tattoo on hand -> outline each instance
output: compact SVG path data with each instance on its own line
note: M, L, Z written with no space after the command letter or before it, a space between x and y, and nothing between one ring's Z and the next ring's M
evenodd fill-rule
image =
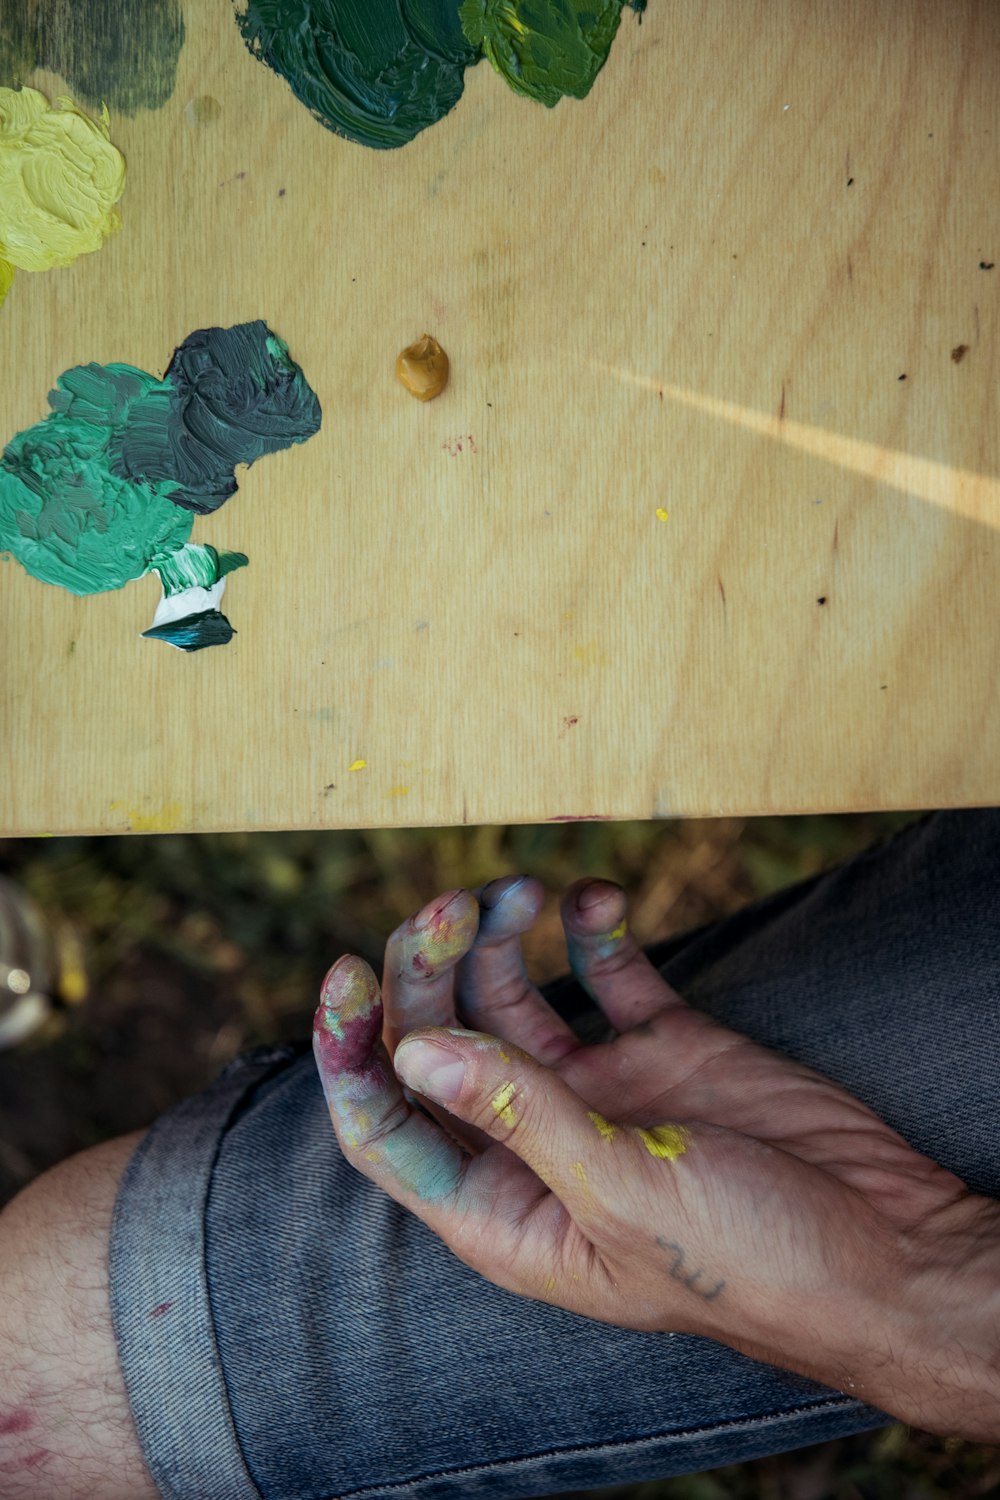
M669 1271L670 1276L680 1282L705 1300L713 1300L720 1294L725 1285L725 1281L720 1279L710 1291L696 1285L704 1273L700 1268L693 1271L685 1270L685 1253L682 1247L675 1242L669 1242L659 1235L654 1238L658 1246L673 1253L674 1259Z

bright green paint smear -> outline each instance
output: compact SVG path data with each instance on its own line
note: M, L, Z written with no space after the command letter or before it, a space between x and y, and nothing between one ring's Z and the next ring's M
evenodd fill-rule
M363 145L380 148L400 147L448 113L463 93L465 67L478 61L480 52L467 41L458 19L457 0L249 0L237 20L250 52L287 80L296 96L331 130Z
M623 0L463 0L459 13L463 29L471 44L483 51L494 67L515 91L551 107L564 97L585 98L606 59L619 24Z

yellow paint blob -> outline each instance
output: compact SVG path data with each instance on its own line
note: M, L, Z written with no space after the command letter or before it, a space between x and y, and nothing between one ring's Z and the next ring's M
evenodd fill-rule
M686 1152L689 1132L682 1127L669 1124L660 1124L647 1129L637 1127L636 1132L648 1152L656 1158L671 1160Z
M669 518L669 514L667 510L661 507L658 507L655 513L657 518L662 522L666 522Z
M550 1276L545 1284L544 1291L549 1292L556 1288L556 1278Z
M125 161L109 138L109 119L105 108L101 124L93 120L64 95L53 108L42 93L30 88L0 88L0 259L29 272L70 265L79 255L99 250L105 239L121 227L115 206L124 189Z
M396 361L396 376L409 392L422 402L433 399L443 391L449 379L449 362L447 354L435 338L426 333L417 341L400 352Z
M574 1174L581 1183L585 1186L589 1186L587 1180L584 1164L580 1161L577 1161L572 1164L572 1169Z
M387 795L391 798L398 798L408 795L410 791L410 787L406 785L396 785L389 788Z
M349 772L356 772L365 769L367 766L367 761L363 759L356 759L349 767Z
M607 1120L597 1112L588 1112L588 1117L604 1139L613 1140L617 1132L618 1127Z
M516 1116L510 1102L515 1094L515 1086L511 1081L501 1087L490 1101L495 1114L505 1123L512 1126L516 1123Z
M176 831L184 825L183 805L177 802L166 804L158 810L145 813L138 809L130 808L120 801L111 802L111 811L123 810L130 831L136 833L164 833Z
M627 919L623 918L619 925L607 934L609 940L620 940L625 934L627 930Z
M13 282L15 271L14 266L0 258L0 305L1 307Z

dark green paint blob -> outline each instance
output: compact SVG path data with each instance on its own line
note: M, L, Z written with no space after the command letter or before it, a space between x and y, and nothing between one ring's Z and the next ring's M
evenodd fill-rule
M177 350L162 382L134 403L110 460L114 474L155 484L169 479L175 485L170 497L175 504L202 515L215 510L236 491L235 464L251 465L259 458L307 439L320 429L320 405L296 364L288 357L287 346L260 321L230 328L201 330L189 336Z
M515 91L551 106L567 95L584 98L606 59L625 3L640 12L647 0L464 0L314 0L247 0L237 20L251 52L286 79L295 93L326 127L360 144L381 148L402 147L456 105L464 87L464 69L486 55Z
M238 19L244 39L253 54L285 78L298 98L331 130L363 145L380 148L401 147L450 111L463 93L465 67L479 61L480 51L466 39L458 18L457 0L248 0Z
M460 7L461 24L470 42L483 51L493 65L515 91L551 107L564 97L585 98L606 60L619 24L623 0L464 0Z
M182 586L181 575L208 562L217 577L245 564L244 554L193 549L178 557L190 537L195 512L214 509L236 490L234 467L309 438L321 425L319 402L283 343L261 320L227 329L197 330L178 349L163 380L128 365L82 365L64 372L49 397L51 415L13 438L0 457L0 547L9 550L33 576L81 595L115 589L161 565L174 585Z
M173 95L177 66L185 35L180 0L58 0L17 0L0 5L0 81L9 86L24 83L36 67L44 67L64 77L73 94L95 108L105 103L111 108L133 116L140 108L158 109Z
M218 610L208 610L159 626L152 627L141 633L144 637L163 640L187 652L192 652L209 646L227 644L235 633L228 619Z

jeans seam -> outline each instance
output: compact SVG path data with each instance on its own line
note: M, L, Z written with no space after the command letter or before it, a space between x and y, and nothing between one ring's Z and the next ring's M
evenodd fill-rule
M530 1454L451 1469L437 1468L404 1480L334 1492L323 1490L308 1496L300 1496L298 1500L364 1500L365 1496L404 1491L437 1479L450 1480L503 1471L521 1465L547 1459L619 1453L665 1440L672 1442L708 1438L740 1430L749 1431L789 1418L854 1408L861 1412L872 1409L851 1396L842 1396L749 1418L737 1418L700 1427L668 1431L612 1442L573 1445L565 1448L540 1450ZM886 1424L894 1420L886 1414Z

